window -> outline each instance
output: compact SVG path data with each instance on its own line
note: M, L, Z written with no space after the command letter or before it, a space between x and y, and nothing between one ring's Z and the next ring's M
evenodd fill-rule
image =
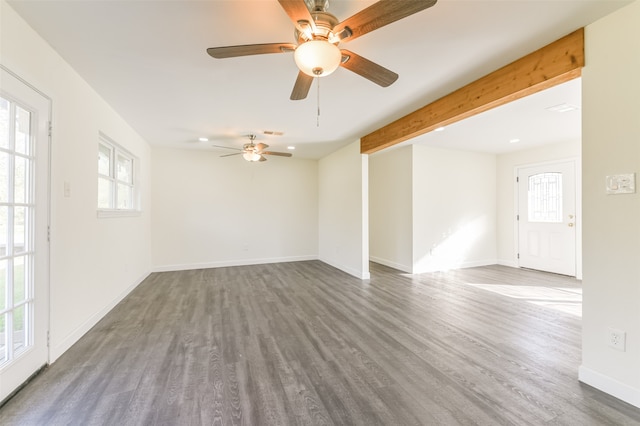
M33 185L35 156L32 147L33 114L13 101L0 97L0 367L11 361L33 344L32 326L34 303L33 271L34 253L34 225L35 197Z
M530 222L562 223L562 173L553 172L537 174L529 177L528 194L529 200L528 219Z
M138 159L105 136L101 134L98 146L98 196L97 205L100 216L109 216L109 214L101 214L101 212L122 213L138 211L138 205L135 174Z

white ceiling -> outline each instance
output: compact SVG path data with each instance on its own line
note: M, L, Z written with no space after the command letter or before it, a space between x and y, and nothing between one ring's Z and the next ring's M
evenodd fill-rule
M442 96L625 5L631 0L440 0L434 7L340 45L400 74L399 80L388 88L382 88L343 68L320 80L320 123L317 127L317 92L315 83L305 101L288 100L298 72L291 53L254 56L219 60L206 55L206 48L229 45L294 41L292 24L276 0L138 1L94 0L72 1L46 0L9 0L10 5L151 144L196 149L211 149L211 144L241 146L246 140L240 136L270 130L285 132L283 136L258 136L274 150L285 150L288 145L296 145L295 157L319 158ZM580 112L552 113L543 108L567 102L580 105L580 82L576 81L458 123L441 132L421 136L414 141L439 146L493 152L501 152L580 137ZM371 4L372 0L332 0L328 10L342 20ZM507 144L511 138L521 138L520 144ZM211 138L211 142L197 142L202 135Z
M444 130L431 132L415 138L409 142L443 148L479 151L498 154L533 148L537 146L556 143L581 140L581 79L579 78L509 103L448 126ZM550 108L559 106L577 108L563 112L556 112Z

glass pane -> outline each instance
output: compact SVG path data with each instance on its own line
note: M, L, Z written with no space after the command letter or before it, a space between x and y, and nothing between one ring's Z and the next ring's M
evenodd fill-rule
M28 197L29 181L29 172L28 168L30 161L26 158L18 156L15 156L15 166L14 197L14 203L28 203L29 201Z
M125 182L131 184L132 182L132 160L128 158L118 154L117 167L117 179L122 182Z
M8 167L11 156L7 153L3 152L0 152L0 202L8 202L9 174L9 167Z
M0 98L0 147L7 148L9 147L9 141L10 105L9 101L1 97Z
M3 315L0 315L0 365L8 360L8 356L7 351L7 347L6 322L7 322L6 317L9 315L7 314Z
M0 206L0 257L6 256L8 252L7 248L8 246L8 206Z
M98 161L98 173L105 176L111 176L111 169L110 165L111 149L105 145L99 144Z
M13 350L14 354L27 346L27 335L25 326L27 321L27 310L25 305L15 308L13 312Z
M31 117L31 113L23 109L16 105L16 123L15 146L15 151L19 153L25 154L29 154L30 150L30 135Z
M529 203L528 208L528 221L533 222L562 223L562 174L554 172L552 173L541 173L529 177L528 198Z
M22 253L28 250L28 227L26 226L28 223L28 217L29 209L26 207L14 207L14 233L13 237L14 245L13 243L14 253Z
M111 204L112 197L113 185L112 181L102 178L98 178L98 208L108 209L113 207Z
M132 189L130 186L122 184L118 184L117 195L118 200L117 201L117 209L132 209Z
M13 290L13 305L19 304L25 300L27 294L27 290L26 269L26 256L22 256L14 259Z
M6 309L8 305L8 286L6 285L7 279L7 266L8 262L6 259L0 261L0 311Z

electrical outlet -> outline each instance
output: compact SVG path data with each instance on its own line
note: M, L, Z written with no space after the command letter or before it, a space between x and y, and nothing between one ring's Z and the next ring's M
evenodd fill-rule
M626 334L624 331L608 328L608 345L613 348L624 352L626 349Z

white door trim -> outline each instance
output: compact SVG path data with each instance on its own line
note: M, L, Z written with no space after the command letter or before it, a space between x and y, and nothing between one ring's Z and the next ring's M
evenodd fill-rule
M5 73L38 96L44 101L42 106L46 105L46 112L40 111L38 112L47 114L43 117L46 122L46 154L43 156L36 153L38 163L43 160L46 164L46 170L41 178L36 179L42 183L38 187L38 191L45 191L44 197L45 199L46 214L42 218L46 223L42 225L46 228L46 239L42 241L46 247L45 253L39 258L38 262L43 262L42 270L46 273L45 282L41 287L44 293L45 306L43 306L44 313L43 317L46 323L44 327L46 334L46 346L44 349L46 366L50 361L50 349L49 338L51 318L50 277L51 273L50 260L51 256L50 251L51 207L51 169L52 147L52 135L51 126L53 114L53 100L46 94L4 65L0 63L0 72ZM21 386L20 384L18 388L13 390L3 398L0 398L0 403L12 396ZM38 369L32 373L37 374Z
M516 165L513 172L513 178L514 210L515 214L513 218L514 240L514 250L513 257L517 266L520 267L520 263L518 258L519 244L519 224L517 218L519 211L519 194L517 178L521 169L533 167L545 166L568 162L572 162L574 166L575 179L576 215L575 225L576 229L575 248L576 260L576 279L582 279L582 183L581 158L573 156L564 158L546 161Z

